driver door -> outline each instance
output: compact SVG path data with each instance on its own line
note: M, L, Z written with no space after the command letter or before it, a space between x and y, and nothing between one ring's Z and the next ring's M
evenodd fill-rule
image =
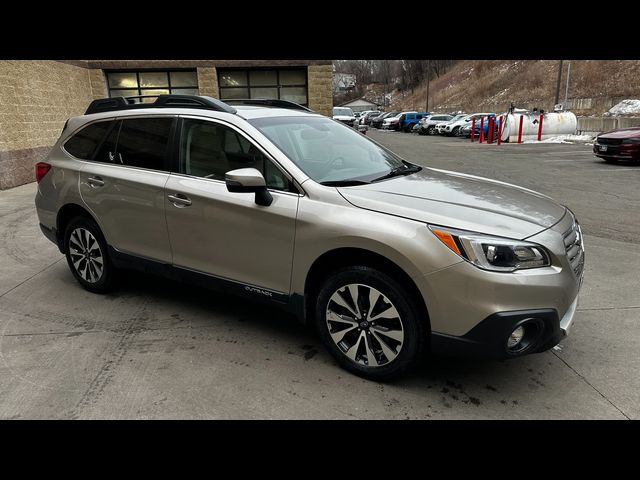
M165 188L166 216L174 266L245 284L245 289L253 286L279 293L289 294L295 230L299 194L286 174L281 171L262 150L233 126L207 119L183 118L178 171L171 174ZM273 200L271 206L256 205L254 193L231 193L227 189L223 176L227 171L247 167L256 168L263 173Z

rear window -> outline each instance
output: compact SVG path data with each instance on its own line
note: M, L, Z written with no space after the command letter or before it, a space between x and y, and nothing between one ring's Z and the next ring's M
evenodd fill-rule
M173 120L173 118L146 118L124 119L118 136L117 149L117 162L125 165L149 169L166 170L167 147Z
M94 153L112 124L112 121L104 121L91 124L81 130L70 138L64 145L64 149L73 156L79 159L89 160L92 159Z

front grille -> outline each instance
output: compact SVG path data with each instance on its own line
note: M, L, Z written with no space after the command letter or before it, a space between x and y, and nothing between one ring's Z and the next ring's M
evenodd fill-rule
M572 226L564 235L564 244L568 260L576 276L580 277L583 271L584 265L584 252L582 234L579 224L575 219Z
M622 139L617 138L597 137L596 142L597 143L603 145L618 145L622 144Z

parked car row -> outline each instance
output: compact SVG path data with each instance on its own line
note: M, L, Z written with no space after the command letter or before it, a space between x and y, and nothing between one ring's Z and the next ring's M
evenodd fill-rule
M492 112L480 112L469 114L460 113L454 114L444 114L428 112L407 111L401 112L396 111L392 112L367 111L355 113L348 107L334 107L333 112L333 119L359 129L365 126L380 129L417 133L421 135L436 135L470 137L474 123L472 118L476 117L475 128L475 135L479 136L482 127L485 138L489 133L489 119L495 119L496 114ZM494 135L497 134L497 123L493 121L494 129ZM484 117L483 123L479 120Z

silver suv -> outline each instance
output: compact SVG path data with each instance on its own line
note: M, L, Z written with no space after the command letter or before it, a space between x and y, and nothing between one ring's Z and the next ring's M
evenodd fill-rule
M506 183L412 164L351 128L294 104L281 101L236 101L237 108L209 97L168 95L158 97L155 103L135 103L121 97L93 101L85 115L69 119L46 161L37 165L38 190L35 201L42 231L65 254L72 274L85 289L99 293L113 287L122 268L139 268L279 305L314 325L326 347L344 368L370 379L383 380L398 376L427 352L511 358L548 349L562 340L573 320L584 268L583 240L580 228L572 212L544 195Z

